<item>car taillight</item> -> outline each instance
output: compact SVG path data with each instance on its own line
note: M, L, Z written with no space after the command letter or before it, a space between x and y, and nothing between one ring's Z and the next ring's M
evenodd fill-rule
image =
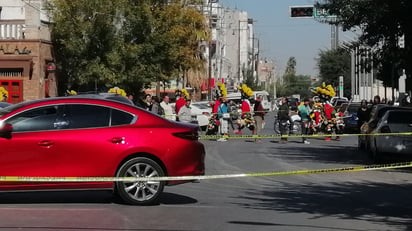
M391 133L391 131L389 127L390 126L383 126L383 128L382 126L380 130L381 132L382 133Z
M203 115L209 115L209 113L207 112L202 112Z
M187 132L183 132L173 133L174 136L184 139L189 140L198 140L199 136L198 137L198 132L196 131L185 131Z

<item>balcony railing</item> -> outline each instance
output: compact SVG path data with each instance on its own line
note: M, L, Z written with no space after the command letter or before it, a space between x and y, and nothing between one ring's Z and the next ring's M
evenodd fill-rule
M13 39L24 39L25 21L23 20L0 20L0 40Z

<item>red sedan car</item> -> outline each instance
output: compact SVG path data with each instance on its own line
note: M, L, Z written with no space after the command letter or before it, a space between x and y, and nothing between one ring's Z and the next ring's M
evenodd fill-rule
M203 145L198 140L198 129L196 125L172 122L132 105L112 100L101 99L94 97L58 97L20 103L0 110L0 176L64 177L146 177L169 176L203 175L205 150ZM166 185L185 183L175 181L107 182L9 182L2 181L0 185L0 190L29 190L82 189L113 189L126 203L141 205L155 203Z

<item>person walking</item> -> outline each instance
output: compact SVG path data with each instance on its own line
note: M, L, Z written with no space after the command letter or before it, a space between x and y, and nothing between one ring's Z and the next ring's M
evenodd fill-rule
M380 104L381 104L381 100L379 95L375 95L373 101L373 105Z
M145 97L144 103L143 107L148 111L151 111L152 105L152 96L150 94L146 94Z
M310 100L309 98L305 98L303 102L303 104L299 105L298 110L299 114L301 118L302 124L302 133L303 137L302 138L304 144L310 144L310 143L305 136L309 135L308 134L309 127L310 123L310 114L311 110L309 104L310 104Z
M226 135L227 136L229 132L229 124L230 116L228 112L228 107L226 102L226 98L222 97L221 96L220 103L218 109L218 114L217 114L220 124L219 130L221 135L224 136ZM227 138L223 137L222 137L217 140L218 141L227 141Z
M158 97L156 96L152 96L152 105L150 111L155 114L157 114L161 116L164 116L164 111L162 107L160 105L160 101Z
M185 105L181 107L178 113L178 115L179 121L184 122L190 123L192 122L192 118L191 107L190 108L191 100L186 98Z
M368 107L367 102L365 99L361 101L361 105L359 109L357 111L357 115L358 119L357 122L357 126L360 132L360 130L361 126L365 123L369 121L370 115L370 109Z
M176 115L178 115L180 111L180 110L186 103L187 102L184 97L181 91L177 91L176 94L175 111ZM176 121L179 121L180 120L179 116L177 116L176 119Z
M281 136L289 135L287 134L288 128L288 121L290 121L289 112L289 107L287 102L287 98L283 97L281 100L281 104L279 108L278 109L277 117ZM287 138L285 137L281 137L281 139L279 143L283 143L283 144L287 143Z
M175 112L174 111L170 103L170 99L169 96L165 96L160 104L164 111L164 115L166 119L172 120L176 120Z
M255 126L254 135L260 135L263 128L264 121L264 117L266 113L262 105L262 100L261 96L258 96L256 99L254 106L254 113L253 117L255 122ZM256 143L260 143L262 142L261 139L256 138L255 141Z
M235 102L233 100L229 100L227 104L228 112L230 115L230 119L228 120L229 124L232 129L233 133L236 134L239 132L238 128L235 128L234 123L235 120L236 122L239 118L239 115L237 110L237 106Z

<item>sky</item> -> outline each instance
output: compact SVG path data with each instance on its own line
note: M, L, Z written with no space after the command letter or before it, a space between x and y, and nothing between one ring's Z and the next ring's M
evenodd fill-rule
M317 63L316 59L320 50L326 50L331 48L331 29L330 25L321 23L312 18L290 18L289 13L289 6L313 5L315 1L311 0L220 0L219 2L226 8L236 9L248 12L248 17L255 19L255 33L260 41L260 58L266 57L272 59L275 63L278 75L283 75L287 60L292 56L296 58L296 66L297 74L309 75L316 77L318 73ZM347 34L339 33L340 40L349 40Z

